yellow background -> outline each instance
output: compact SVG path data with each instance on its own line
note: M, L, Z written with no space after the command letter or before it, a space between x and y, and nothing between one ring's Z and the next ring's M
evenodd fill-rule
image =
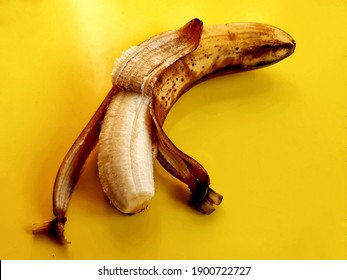
M347 259L346 208L346 54L346 0L275 1L234 0L203 1L199 0L117 1L0 1L0 51L1 131L0 190L1 208L0 259ZM52 219L52 188L57 170L66 152L105 96L111 86L110 75L115 58L128 48L159 32L178 28L194 17L202 19L206 25L238 21L256 21L276 25L291 34L298 44L295 54L278 64L260 70L217 78L196 86L180 100L171 112L164 129L181 149L201 162L210 174L212 188L224 195L224 201L212 215L204 216L187 206L188 192L185 186L170 176L159 164L155 165L156 195L147 211L134 216L122 215L108 203L99 184L94 152L90 157L72 197L67 216L66 236L72 243L65 248L44 237L34 237L30 232L31 225Z

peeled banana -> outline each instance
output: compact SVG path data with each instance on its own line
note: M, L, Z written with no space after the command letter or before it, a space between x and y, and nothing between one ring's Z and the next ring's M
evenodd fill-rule
M64 227L66 220L66 212L71 194L86 160L93 148L97 145L99 177L103 188L111 203L123 213L133 214L141 211L147 207L155 192L153 174L153 163L156 158L165 169L188 186L191 194L190 203L193 207L206 214L210 214L221 202L223 197L210 188L210 179L205 169L194 159L188 156L175 146L163 130L163 125L167 115L174 104L185 92L198 83L216 76L259 68L276 63L292 54L295 48L295 42L289 34L273 26L257 23L234 23L218 25L204 26L199 19L193 19L180 29L161 33L126 51L116 60L112 75L113 87L94 115L70 149L61 165L56 178L53 194L53 211L55 218L50 222L33 227L33 234L49 233L62 243L67 243L64 234Z
M98 163L99 175L102 186L111 203L123 213L136 213L141 211L146 208L149 202L154 195L154 182L153 167L155 143L154 139L155 135L149 110L150 97L132 92L120 91L113 99L110 104L104 119L98 145Z

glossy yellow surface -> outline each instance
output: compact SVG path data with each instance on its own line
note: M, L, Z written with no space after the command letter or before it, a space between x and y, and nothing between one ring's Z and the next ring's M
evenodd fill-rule
M346 235L346 84L346 0L275 1L203 1L199 0L153 1L81 1L0 1L1 144L0 174L1 224L0 259L347 259ZM165 124L165 129L176 145L202 163L210 174L212 188L224 195L224 202L211 216L204 216L187 206L188 192L185 186L170 176L159 164L155 164L156 196L146 211L134 216L122 215L110 205L102 192L97 173L95 153L91 155L73 194L67 215L66 236L72 243L65 248L44 237L34 237L30 232L31 225L52 219L52 188L57 170L66 152L111 87L110 76L114 61L124 50L159 32L178 28L194 17L202 19L206 25L236 21L257 21L275 25L289 32L298 44L294 55L278 64L261 70L217 78L196 86L175 105Z

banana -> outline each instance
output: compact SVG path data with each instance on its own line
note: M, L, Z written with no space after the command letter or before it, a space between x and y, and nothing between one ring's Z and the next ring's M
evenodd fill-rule
M164 32L148 39L142 43L125 51L120 58L116 60L112 75L113 87L101 105L68 152L59 169L53 191L53 211L55 218L50 222L33 227L33 234L48 233L62 243L67 243L64 234L64 227L66 220L66 213L70 197L87 157L97 143L99 177L103 188L111 203L122 212L131 214L140 212L147 207L155 192L153 174L153 162L156 157L160 163L168 172L188 185L191 194L190 203L193 207L206 214L210 214L222 201L222 196L210 188L210 179L202 165L187 155L174 145L163 129L163 125L170 110L180 97L193 86L215 76L261 68L278 62L294 52L295 42L289 34L275 27L266 24L252 23L234 23L219 25L204 26L200 20L194 19L178 30Z

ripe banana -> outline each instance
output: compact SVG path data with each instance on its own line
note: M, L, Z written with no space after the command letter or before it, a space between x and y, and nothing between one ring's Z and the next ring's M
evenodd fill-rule
M214 211L214 206L221 204L222 196L211 189L209 177L205 169L195 160L176 147L165 133L162 126L168 113L177 100L190 88L198 83L216 76L242 71L256 69L276 63L292 54L295 48L295 41L285 32L270 25L255 23L235 23L202 27L202 21L194 19L180 29L159 34L128 50L116 61L112 74L113 87L101 105L68 152L58 172L53 193L53 210L55 218L50 222L34 227L33 233L49 233L54 236L62 243L67 242L64 236L64 227L69 199L85 161L98 141L98 164L100 181L106 194L114 206L124 213L137 213L146 208L154 193L153 162L156 157L167 171L188 185L191 193L190 204L207 215Z

